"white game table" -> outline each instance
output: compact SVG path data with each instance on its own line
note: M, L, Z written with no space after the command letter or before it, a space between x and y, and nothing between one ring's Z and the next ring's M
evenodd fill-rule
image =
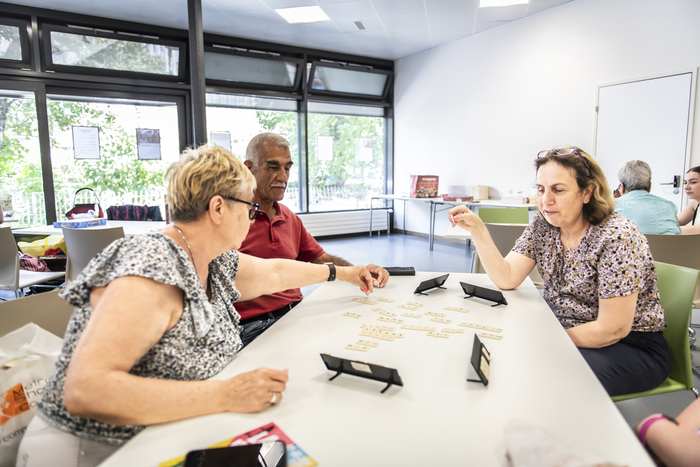
M403 201L403 231L406 232L406 218L407 204L412 203L429 203L429 233L428 237L429 241L429 249L433 251L434 241L434 235L437 213L458 205L464 205L478 212L479 207L488 207L515 208L526 207L530 210L538 210L537 205L533 204L512 204L502 203L496 200L492 201L485 200L481 201L445 201L438 197L434 198L412 198L406 195L372 195L370 201L370 217L369 236L372 237L372 222L374 209L372 201L375 199L382 199L390 201ZM444 208L438 208L443 205L448 205ZM465 237L451 237L454 238L467 238ZM390 235L391 228L387 231Z
M122 226L126 236L139 235L145 234L165 228L167 222L163 221L124 221L108 220L107 224L98 226L86 227L86 229L102 229ZM51 225L14 229L12 231L14 236L29 235L63 235L61 228L56 228Z
M368 298L393 298L397 302L366 305L350 300L365 297L356 286L340 282L324 284L243 351L214 379L223 379L261 367L288 369L290 378L281 403L259 414L217 414L149 427L108 458L102 466L153 466L194 449L200 449L274 421L286 434L322 466L507 466L504 430L509 421L515 418L534 424L618 464L632 466L654 466L626 422L528 278L517 290L503 292L509 304L491 308L491 303L477 298L465 299L459 281L494 287L485 274L450 274L444 289L431 292L429 296L412 295L418 282L440 275L426 272L406 277L393 276L384 289L378 289ZM448 339L428 337L425 332L398 329L406 337L390 342L373 339L381 344L365 353L344 349L359 339L361 323L393 325L376 320L380 315L371 309L377 307L397 313L407 324L458 328L458 322L468 322L503 328L503 340L481 339L492 355L489 386L465 381L476 376L469 363L476 329L464 328L464 334L453 334ZM334 373L327 370L319 354L324 352L335 356L397 368L405 386L393 386L381 394L385 384L344 374L329 382ZM446 325L430 321L430 316L404 319L398 306L411 300L426 305L415 313L428 311L443 312L454 322ZM470 309L469 314L444 310L446 305ZM342 315L348 311L362 314L360 320Z

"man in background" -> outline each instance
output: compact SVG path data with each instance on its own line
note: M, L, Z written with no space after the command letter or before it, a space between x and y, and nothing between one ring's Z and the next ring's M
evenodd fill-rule
M247 147L245 164L256 178L257 185L252 202L260 205L258 214L239 250L243 253L262 258L283 258L320 264L329 263L339 266L351 266L352 264L341 258L328 254L305 229L300 218L287 207L279 203L284 197L291 168L293 164L289 144L286 139L273 133L263 133L254 137ZM244 346L248 344L300 302L303 298L300 289L291 289L283 292L259 297L250 301L238 302L234 305L241 316L242 332L241 336ZM388 280L388 271L378 266L371 264L367 266L375 279L375 286L382 287Z
M678 208L673 202L650 193L651 185L651 168L645 161L633 160L626 163L618 173L620 197L616 199L616 212L632 221L645 234L682 234L677 218Z

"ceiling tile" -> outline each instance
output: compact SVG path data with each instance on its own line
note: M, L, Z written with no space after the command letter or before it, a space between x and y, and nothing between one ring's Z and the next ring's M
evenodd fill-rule
M432 42L434 47L452 42L458 40L462 39L469 36L473 34L473 26L469 32L462 32L454 30L446 29L442 29L432 32Z
M188 7L186 1L160 0L149 0L153 3L165 13L169 15L173 14L184 19L186 25L188 22ZM141 5L137 8L142 8L147 2L136 2Z
M459 10L457 11L440 12L430 13L429 16L429 23L432 32L438 29L453 29L465 31L473 29L473 26L475 22L476 12L475 10Z
M107 4L97 5L91 10L94 15L131 21L136 21L147 24L184 29L188 29L187 13L178 13L169 9L166 9L152 1L144 2L132 1L117 4ZM134 18L134 14L129 14L129 11L139 10L138 19Z
M479 0L202 0L205 31L219 34L285 44L391 59L399 58L502 25L517 19L568 3L574 0L530 0L530 6L477 9ZM187 0L9 0L11 3L168 27L187 29ZM320 4L332 20L325 22L290 25L272 9ZM358 30L354 23L360 19L367 29L363 31Z
M238 22L231 16L219 13L219 15L208 15L203 18L203 27L205 32L231 36L237 36L241 31L241 24Z
M376 35L373 37L363 34L350 34L349 40L356 48L356 54L361 55L370 54L368 55L380 57L393 58L394 51L391 44L385 33L372 33Z
M40 8L50 8L52 4L54 9L59 8L66 11L73 11L69 10L65 7L58 6L55 1L49 0L13 0L8 3L23 5L32 6Z
M306 46L313 48L321 48L334 50L340 47L350 47L350 43L345 35L334 34L336 35L310 35L306 36Z
M425 0L425 4L428 12L436 12L447 11L464 10L469 9L474 10L479 7L479 0Z
M424 28L428 26L428 23L425 15L414 14L412 15L384 16L380 18L384 26L388 30L412 29L419 28Z
M317 6L316 0L261 0L271 9L278 9L298 7L311 6Z
M535 2L531 0L531 2L525 16L529 16L543 11L552 8L571 2L573 0L552 0Z
M257 26L263 28L260 33L264 33L266 29L277 28L281 27L288 28L292 26L277 13L270 10L259 11L239 12L234 17L241 22L242 20L255 22Z
M459 10L455 11L429 13L429 23L434 45L436 46L469 36L474 33L476 11L472 10Z
M322 7L323 11L334 21L353 20L358 20L364 18L374 18L377 16L373 7L370 1L362 1L360 2L354 2L323 5Z
M203 11L204 9L204 4L209 4L214 7L225 13L248 11L270 10L261 0L237 0L233 2L230 0L203 0Z
M391 15L425 14L425 8L422 0L373 0L372 2L379 16Z
M336 24L341 32L346 33L365 33L371 31L384 30L384 26L381 21L377 18L363 18L359 20L365 26L365 30L359 30L355 24L355 22L350 20L344 21L336 21Z
M352 0L316 0L316 1L318 4L323 6L324 5L341 3L345 3L352 2Z
M477 21L482 22L507 21L512 21L523 17L527 9L528 5L524 4L525 5L515 5L504 7L497 7L479 8L477 11Z
M333 34L341 36L339 29L336 24L332 21L320 21L322 22L291 24L291 25L294 30L302 34L314 35L323 34Z
M431 37L429 29L426 28L422 29L401 30L391 31L387 31L389 38L393 45L397 43L418 45L427 44L428 47L432 46L431 41Z
M347 34L349 41L358 47L362 50L366 48L369 49L375 49L386 48L391 49L391 42L386 32L382 31L376 31L374 32Z

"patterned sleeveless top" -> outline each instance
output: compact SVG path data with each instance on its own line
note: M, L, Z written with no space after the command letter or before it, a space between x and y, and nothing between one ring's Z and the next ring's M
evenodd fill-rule
M183 313L176 325L165 332L161 339L130 369L130 374L152 378L187 381L208 379L221 371L241 348L239 316L232 304L241 297L234 283L238 265L238 252L229 250L209 264L209 282L211 289L211 302L207 297L187 253L168 237L159 233L147 235L128 237L114 242L88 264L84 271L59 295L75 307L65 335L62 351L53 373L46 386L43 400L39 405L39 415L48 423L58 429L89 440L120 446L146 427L135 425L114 425L68 414L63 401L63 389L68 365L77 344L93 312L90 302L90 293L93 288L106 286L114 279L125 276L140 276L180 288L183 292ZM145 314L150 311L145 309L141 312Z

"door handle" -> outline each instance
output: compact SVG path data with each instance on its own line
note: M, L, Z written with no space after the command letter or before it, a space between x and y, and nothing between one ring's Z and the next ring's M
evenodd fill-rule
M680 186L681 175L675 175L674 177L674 181L671 183L660 183L660 185L673 185L674 188L679 188Z

